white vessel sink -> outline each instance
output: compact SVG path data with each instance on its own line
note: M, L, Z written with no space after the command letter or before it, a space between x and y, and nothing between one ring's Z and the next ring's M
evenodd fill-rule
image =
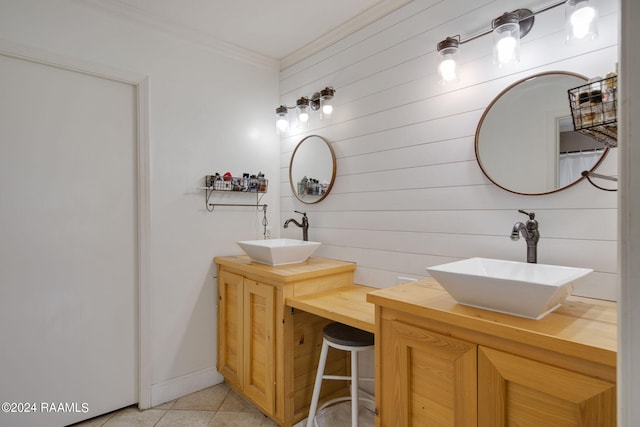
M557 308L572 292L574 282L592 272L592 269L578 268L481 258L472 258L427 268L427 270L458 303L533 319L540 319Z
M318 242L305 241L293 239L283 239L271 239L263 240L241 241L237 242L244 252L255 262L274 266L299 263L306 261L321 244Z

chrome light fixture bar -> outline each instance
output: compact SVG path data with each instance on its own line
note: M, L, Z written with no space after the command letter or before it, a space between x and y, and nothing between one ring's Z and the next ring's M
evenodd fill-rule
M592 40L598 36L597 27L598 14L592 0L562 0L536 11L532 11L528 9L518 9L512 12L508 12L492 20L489 29L463 40L459 35L448 37L437 44L437 51L440 56L438 67L439 81L443 84L459 81L459 68L457 62L457 57L459 46L489 34L494 34L493 53L494 63L500 67L519 62L519 55L520 39L526 36L532 28L537 15L562 5L565 5L567 43L586 38Z
M336 91L333 87L329 86L315 93L310 97L302 97L297 100L295 106L290 106L282 105L276 108L276 130L278 134L284 134L289 132L291 126L289 117L288 110L292 109L296 109L297 123L297 127L302 129L309 127L310 117L310 111L320 111L320 119L323 120L331 119L333 114L334 109L333 98Z

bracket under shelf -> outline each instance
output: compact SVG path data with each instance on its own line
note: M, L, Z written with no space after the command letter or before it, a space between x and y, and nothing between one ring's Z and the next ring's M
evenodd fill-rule
M210 187L199 187L205 190L205 201L206 207L209 212L213 212L216 206L227 207L252 207L256 208L261 211L267 209L267 204L261 204L260 201L262 197L267 192L251 192L229 191L221 191L215 190ZM214 203L210 202L210 197L215 193L229 193L252 194L256 194L256 203Z

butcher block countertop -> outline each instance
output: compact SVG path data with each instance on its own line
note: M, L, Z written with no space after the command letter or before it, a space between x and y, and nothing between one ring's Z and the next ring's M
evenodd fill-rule
M367 294L372 291L376 291L376 288L360 285L354 285L350 286L338 288L316 293L300 296L291 297L286 299L286 305L312 313L328 319L352 326L370 332L375 332L375 306L371 303L367 301Z
M447 292L433 279L423 280L374 291L367 294L367 301L376 305L421 317L440 324L447 324L470 333L480 334L560 353L611 367L616 367L617 331L617 305L613 302L570 296L558 309L539 320L528 319L457 304Z
M556 310L539 320L534 320L467 306L459 304L432 278L381 289L355 284L324 286L322 276L350 274L357 268L355 263L316 257L312 257L303 263L273 267L253 262L247 255L216 257L215 262L227 270L250 275L277 287L297 282L312 282L314 286L297 288L287 294L286 305L370 331L376 330L374 305L383 309L391 309L429 322L437 328L442 325L442 331L461 333L473 342L478 338L486 338L488 345L493 340L507 341L561 354L615 369L617 345L617 303L607 301L571 296Z
M287 265L275 266L271 266L254 262L246 255L230 256L215 257L214 262L219 265L222 265L232 270L237 270L238 274L248 273L254 276L270 282L278 282L276 284L284 284L311 279L327 275L331 275L343 272L353 272L356 268L356 263L317 257L311 257L305 262Z

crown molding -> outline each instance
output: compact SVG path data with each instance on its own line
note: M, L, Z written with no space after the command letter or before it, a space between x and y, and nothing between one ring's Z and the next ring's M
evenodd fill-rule
M264 55L221 40L205 32L181 24L156 14L152 14L118 0L82 0L78 2L101 12L105 12L120 19L124 19L156 29L207 47L220 54L249 63L271 69L279 70L280 66L279 60Z
M413 0L382 0L367 10L328 32L306 45L283 58L280 62L280 69L283 70L313 55L352 34L412 1Z

